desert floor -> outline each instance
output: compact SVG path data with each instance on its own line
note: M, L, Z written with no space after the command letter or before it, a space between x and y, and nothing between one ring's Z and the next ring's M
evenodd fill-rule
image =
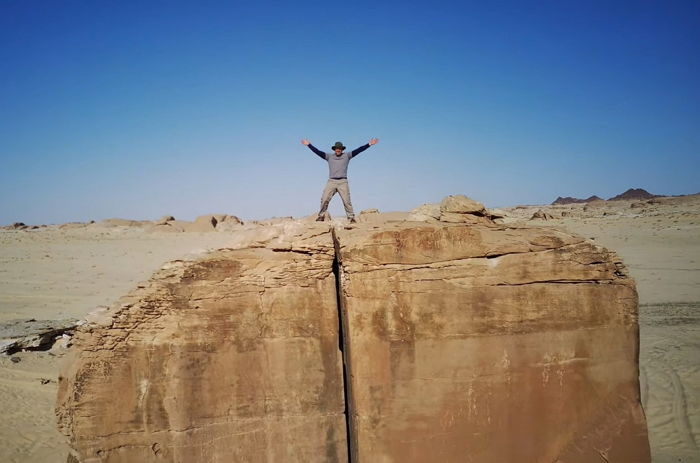
M640 299L640 374L642 398L648 422L653 462L700 462L700 195L680 198L663 198L649 202L620 201L561 206L520 206L506 209L505 223L522 222L535 226L552 226L567 229L617 252L623 259L637 283ZM14 319L55 320L69 318L80 319L96 308L110 305L167 261L231 245L233 235L224 232L176 233L151 232L141 227L104 227L94 224L89 226L49 227L32 230L0 230L0 325ZM9 356L0 355L0 406L5 416L0 422L0 462L65 462L68 446L55 424L54 407L57 389L58 365L66 350L58 345L48 351L19 352ZM540 209L551 217L544 219L529 220Z

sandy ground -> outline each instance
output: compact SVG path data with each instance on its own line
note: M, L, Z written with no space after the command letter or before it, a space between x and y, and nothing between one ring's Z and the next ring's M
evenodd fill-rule
M657 463L700 461L700 196L659 200L655 203L625 201L566 206L529 206L506 209L505 222L525 222L531 225L560 227L575 232L619 253L637 282L640 299L640 374L642 398L648 422L653 461ZM51 227L27 231L0 231L0 323L13 319L48 319L81 318L97 307L109 305L167 261L231 245L231 233L152 233L141 228L123 227L106 228L93 225L86 227ZM44 352L21 352L13 355L19 362L0 354L0 407L5 412L0 424L0 462L66 462L67 441L56 429L53 411L57 386L58 362L65 352L61 347ZM528 220L539 209L553 216L547 220Z

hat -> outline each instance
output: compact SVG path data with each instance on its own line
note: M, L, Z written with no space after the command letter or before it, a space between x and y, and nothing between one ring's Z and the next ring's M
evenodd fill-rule
M338 141L333 145L332 150L339 149L344 150L347 148L341 143L343 142Z

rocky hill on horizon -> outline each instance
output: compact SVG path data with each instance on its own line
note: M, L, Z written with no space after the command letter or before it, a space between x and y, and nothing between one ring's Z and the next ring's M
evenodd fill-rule
M644 200L664 196L652 194L641 188L630 188L624 192L608 199L608 201L627 200ZM593 195L585 199L583 199L572 197L558 197L549 205L562 205L586 203L596 201L605 201L597 195Z
M603 200L596 195L593 195L588 198L582 199L571 197L557 197L557 199L550 204L552 205L559 205L576 204L585 203L598 200Z
M655 195L650 193L644 189L640 188L630 188L624 192L614 197L608 199L609 201L624 200L644 200L662 196L664 195Z

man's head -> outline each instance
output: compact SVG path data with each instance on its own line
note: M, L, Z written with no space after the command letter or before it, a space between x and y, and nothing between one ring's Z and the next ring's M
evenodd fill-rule
M333 146L332 148L336 155L341 155L342 153L346 148L342 143L343 142L336 142Z

